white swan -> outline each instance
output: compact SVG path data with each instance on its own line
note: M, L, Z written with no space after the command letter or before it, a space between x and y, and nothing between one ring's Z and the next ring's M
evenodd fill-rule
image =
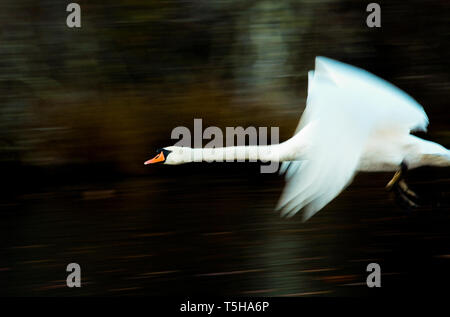
M303 209L303 220L308 219L332 200L350 183L357 171L398 171L388 186L397 182L403 169L410 169L425 165L442 166L450 166L450 151L436 143L424 140L410 134L411 131L420 130L425 131L428 124L428 119L422 107L405 92L365 70L324 57L317 57L315 71L308 72L308 92L307 105L294 136L281 144L262 146L242 146L207 149L171 146L158 151L158 155L144 164L160 162L171 165L199 161L250 160L275 161L283 162L280 172L286 174L287 183L278 205L282 215L291 216Z

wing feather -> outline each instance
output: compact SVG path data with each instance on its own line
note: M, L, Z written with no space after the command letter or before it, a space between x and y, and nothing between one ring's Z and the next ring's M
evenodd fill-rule
M332 200L352 181L369 136L373 131L387 128L411 130L426 130L428 119L422 107L411 97L395 86L359 68L323 57L317 57L315 71L308 72L308 95L306 107L296 131L296 134L307 125L314 122L314 129L310 136L311 147L303 161L286 162L282 164L280 172L286 174L286 185L278 205L282 215L291 216L303 209L303 219L307 220Z

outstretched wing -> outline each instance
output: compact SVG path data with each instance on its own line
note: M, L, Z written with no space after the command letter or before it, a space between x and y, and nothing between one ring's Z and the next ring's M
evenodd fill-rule
M304 208L303 219L308 219L333 199L351 182L370 134L379 129L404 130L406 134L411 130L425 130L428 123L428 119L422 107L412 98L400 89L381 79L359 68L323 57L317 57L315 71L309 73L307 105L299 124L296 133L310 123L314 129L310 136L311 147L305 160L283 163L281 170L286 173L287 183L278 205L282 215L291 216Z

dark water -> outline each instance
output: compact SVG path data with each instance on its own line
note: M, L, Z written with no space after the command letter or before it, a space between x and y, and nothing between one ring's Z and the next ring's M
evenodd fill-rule
M308 222L302 224L299 217L283 220L273 210L284 181L277 175L259 174L257 164L230 163L221 165L160 166L149 169L146 176L94 184L76 184L69 186L41 188L37 191L25 193L2 204L0 269L1 293L8 295L173 295L206 294L264 296L295 296L300 295L347 296L394 295L398 293L439 292L449 280L450 253L448 171L423 169L411 172L408 177L410 184L422 197L422 207L412 212L399 208L392 194L383 189L391 174L361 174L345 192ZM82 288L69 290L65 284L67 263L79 263L82 270ZM372 262L380 264L382 271L382 288L377 290L366 287L366 266Z

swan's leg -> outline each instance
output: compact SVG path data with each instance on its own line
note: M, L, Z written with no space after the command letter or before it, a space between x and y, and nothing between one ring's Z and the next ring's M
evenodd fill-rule
M385 189L389 191L393 188L395 184L397 184L402 175L402 171L401 169L397 171L396 171L393 177L387 184L385 187Z
M396 172L393 178L389 182L386 186L387 190L395 189L395 193L398 199L402 201L408 207L417 207L419 206L415 200L418 198L417 194L409 188L403 177L406 173L408 169L406 164L402 162L400 170Z
M395 173L393 177L388 183L385 187L388 191L392 190L392 189L401 179L403 174L406 173L407 169L407 165L403 162L402 161L400 169Z

